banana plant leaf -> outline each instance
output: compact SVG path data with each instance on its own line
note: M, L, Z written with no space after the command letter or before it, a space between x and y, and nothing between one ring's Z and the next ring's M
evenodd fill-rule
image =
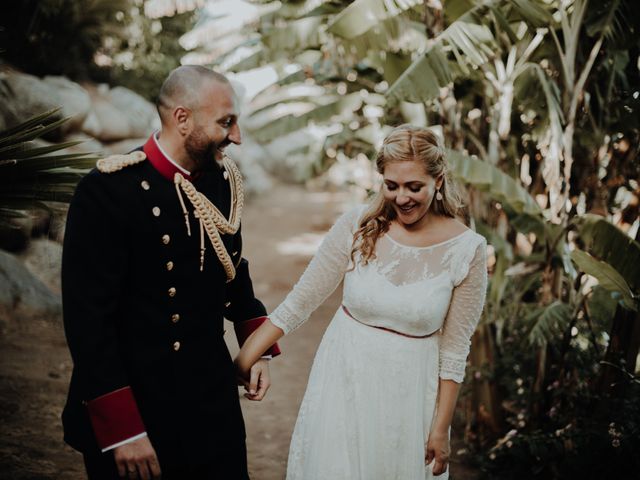
M608 291L613 292L619 295L620 303L627 308L633 310L637 310L636 300L633 293L624 278L614 267L603 261L596 259L586 252L576 249L571 254L571 258L581 271L594 277L598 280L600 286Z
M530 345L543 346L556 340L567 328L572 318L573 306L560 301L556 301L547 306L539 308L527 317L526 322L530 323L526 337Z
M423 3L421 0L356 0L337 15L329 25L328 31L333 34L347 39L354 38L363 34L383 21L401 14L407 10Z
M541 216L542 211L529 192L513 178L498 168L478 159L453 150L447 149L447 157L453 174L466 183L471 184L481 190L488 192L490 196L499 201L507 204L515 211L519 213L525 213L536 216Z
M308 112L301 115L286 115L276 119L264 126L252 132L257 141L265 143L278 137L295 131L305 127L311 122L321 123L329 121L332 117L341 115L347 112L352 112L360 108L362 104L362 96L358 93L354 93L343 97L338 100L325 105L320 106Z
M593 214L586 214L574 219L573 223L577 228L579 239L583 242L585 250L613 267L636 293L640 290L640 243L636 241L604 218Z

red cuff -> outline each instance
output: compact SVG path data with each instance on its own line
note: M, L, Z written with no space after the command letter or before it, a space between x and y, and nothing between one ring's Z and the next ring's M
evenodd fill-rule
M96 398L87 402L88 411L99 448L104 449L130 438L145 432L145 428L139 413L131 388L127 386Z
M234 327L239 346L240 345L241 347L249 336L269 318L265 316L263 317L259 317L241 322L234 322ZM263 355L270 355L274 357L281 354L281 351L277 343L276 343L267 350Z

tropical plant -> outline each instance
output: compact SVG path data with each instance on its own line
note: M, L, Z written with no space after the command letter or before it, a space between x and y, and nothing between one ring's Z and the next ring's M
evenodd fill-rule
M59 153L63 150L78 145L80 141L67 142L59 144L35 143L41 136L60 127L68 118L56 120L58 110L52 110L36 116L14 127L0 132L0 230L4 230L17 228L16 220L25 219L35 210L51 210L51 202L69 203L76 183L95 163L97 157L89 153Z
M631 0L499 0L400 1L376 0L336 1L307 0L294 2L257 2L252 21L235 29L220 29L220 38L233 38L214 50L212 65L240 76L269 74L252 96L245 127L254 137L296 165L307 161L307 176L372 155L390 127L405 121L438 127L448 148L453 174L471 187L469 197L471 220L491 244L491 278L485 315L473 341L471 360L472 383L465 399L469 447L485 454L482 467L498 476L518 458L520 478L543 473L550 479L596 471L591 462L570 462L568 469L556 468L559 456L584 455L605 444L611 452L632 452L637 443L630 441L640 422L630 404L638 400L636 360L640 346L638 210L640 187L638 110L639 106L640 6ZM629 416L630 423L618 437L607 433L607 413L612 407ZM522 458L537 458L544 467L532 469ZM591 413L594 420L587 425L579 416Z

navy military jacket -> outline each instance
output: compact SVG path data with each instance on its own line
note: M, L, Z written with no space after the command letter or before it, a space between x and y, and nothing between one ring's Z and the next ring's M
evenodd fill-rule
M236 323L265 316L265 307L254 295L247 262L241 258L241 234L223 235L222 239L236 266L236 278L228 283L223 268L206 236L205 268L200 272L200 244L199 225L189 201L185 198L191 229L189 237L174 183L159 172L148 159L113 173L102 173L95 169L79 182L69 210L63 251L62 282L65 331L74 363L68 398L63 414L65 441L82 452L98 451L106 446L99 441L101 421L115 440L139 433L141 420L162 465L193 463L244 448L245 433L233 363L223 338L223 316ZM213 164L211 170L203 172L192 182L197 190L203 193L227 216L230 208L230 185L222 168Z

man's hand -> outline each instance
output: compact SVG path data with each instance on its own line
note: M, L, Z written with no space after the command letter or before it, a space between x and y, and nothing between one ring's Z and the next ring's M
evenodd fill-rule
M269 360L261 359L256 362L251 368L249 374L249 382L245 379L241 379L246 391L245 396L248 399L254 401L259 401L263 399L271 384L269 368Z
M434 462L432 469L434 476L440 475L446 471L448 465L450 453L450 446L448 433L431 432L427 443L425 446L425 455L426 465L429 465L433 460Z
M148 436L139 439L121 446L114 449L114 457L120 477L124 478L148 480L155 479L160 479L161 471L155 451L150 442Z

